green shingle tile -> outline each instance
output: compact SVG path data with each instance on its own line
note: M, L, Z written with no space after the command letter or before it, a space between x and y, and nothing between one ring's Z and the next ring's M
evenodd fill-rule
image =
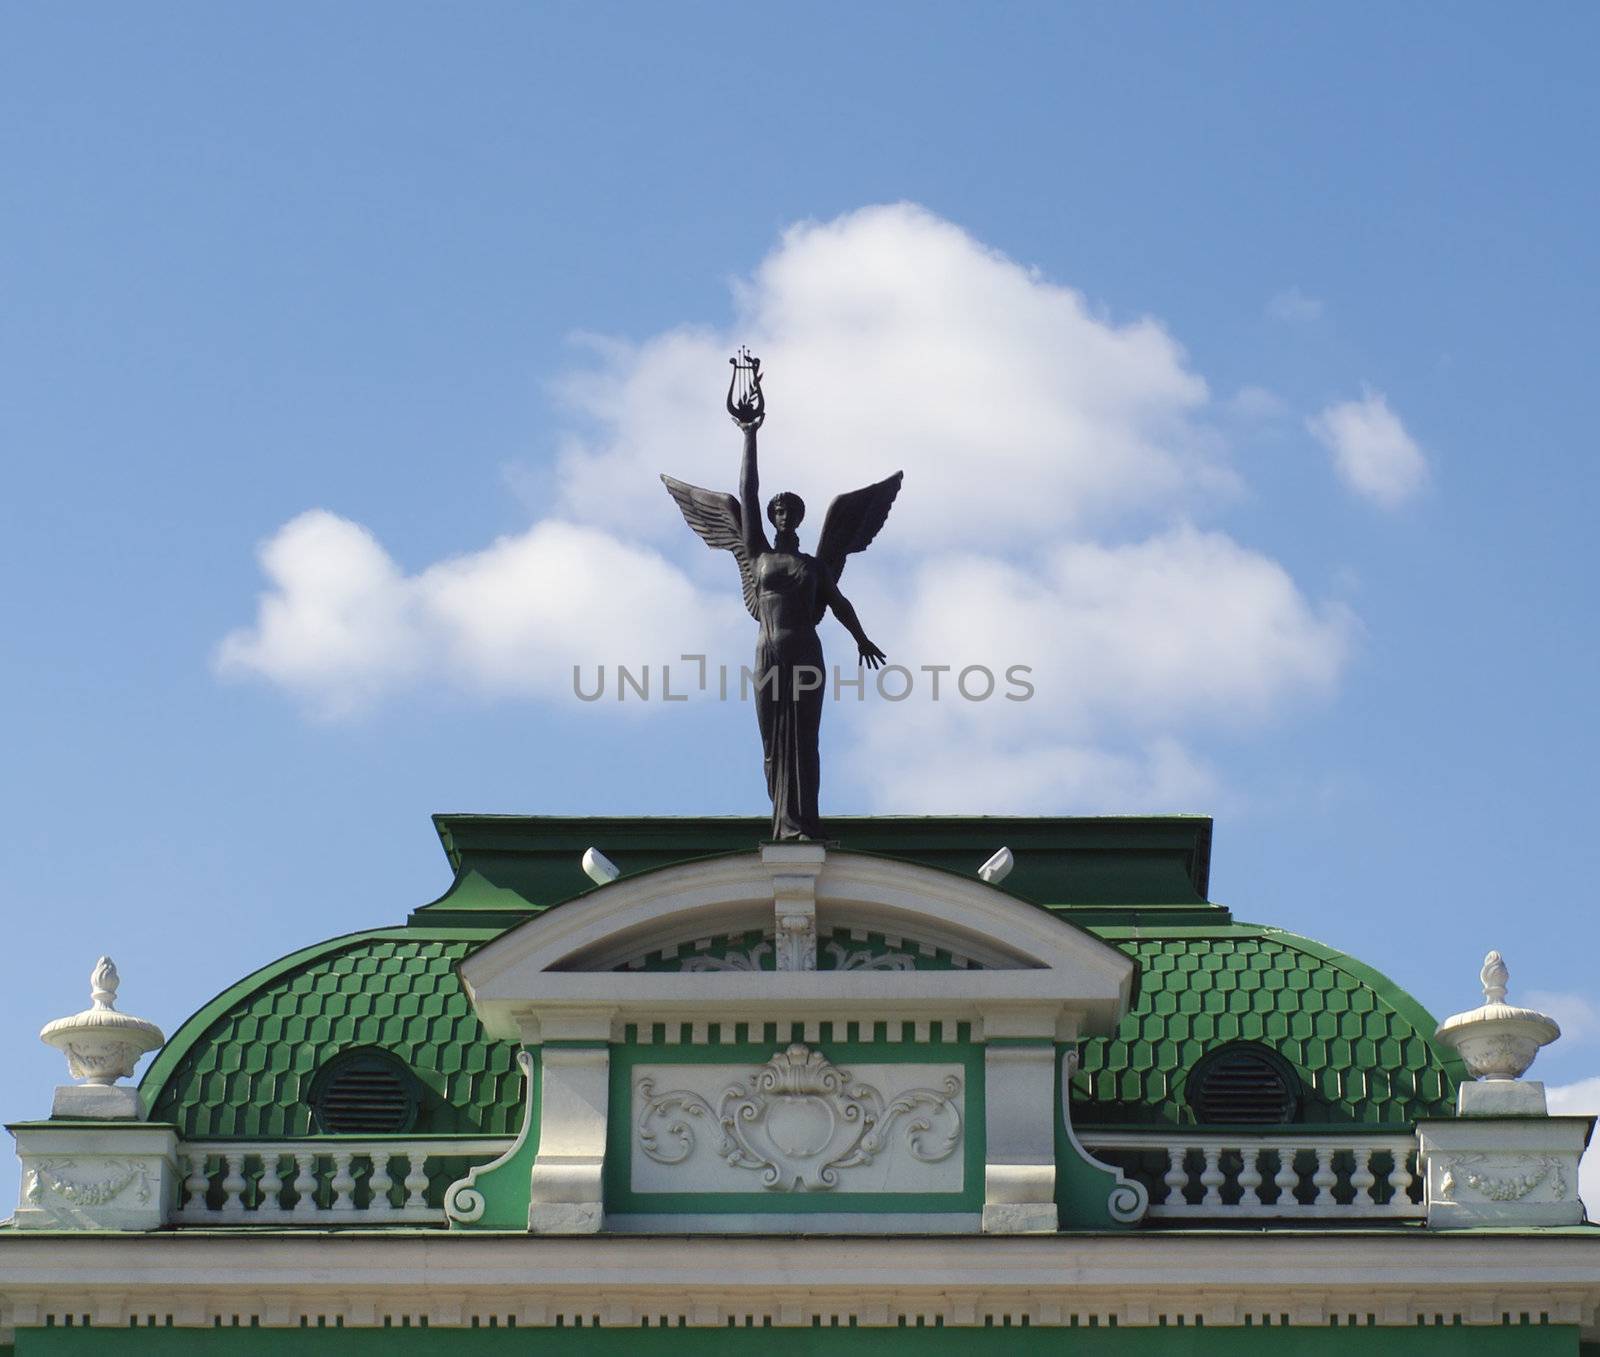
M1404 994L1373 983L1363 968L1346 969L1339 954L1293 935L1236 924L1230 937L1149 937L1117 943L1141 964L1138 1000L1113 1038L1087 1041L1071 1089L1075 1118L1086 1124L1180 1124L1193 1120L1184 1093L1188 1070L1212 1048L1234 1039L1263 1041L1297 1066L1306 1084L1306 1118L1384 1124L1448 1112L1458 1073L1431 1044L1432 1023ZM419 1132L509 1135L519 1123L523 1091L513 1043L487 1040L452 969L475 942L414 938L398 931L337 940L297 964L266 970L259 983L174 1038L175 1059L147 1093L155 1118L176 1120L187 1135L295 1136L310 1133L310 1117L302 1099L314 1073L342 1044L378 1044L407 1062L428 1090ZM1339 1065L1354 1060L1362 1077L1340 1079Z

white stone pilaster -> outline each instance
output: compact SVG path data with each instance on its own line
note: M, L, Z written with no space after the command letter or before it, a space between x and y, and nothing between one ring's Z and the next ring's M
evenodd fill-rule
M816 969L817 938L816 915L816 880L825 862L827 852L821 844L765 844L761 850L762 865L771 873L775 921L775 968L780 971L811 971Z
M1056 1231L1059 1223L1055 1198L1055 1089L1054 1016L985 1014L986 1165L982 1228L985 1233L1012 1234ZM1038 1031L1042 1023L1050 1035Z
M608 1117L609 1083L609 1042L612 1014L609 1009L545 1016L538 1026L540 1041L540 1110L539 1147L531 1171L529 1231L538 1234L579 1234L599 1232L603 1218L603 1179Z

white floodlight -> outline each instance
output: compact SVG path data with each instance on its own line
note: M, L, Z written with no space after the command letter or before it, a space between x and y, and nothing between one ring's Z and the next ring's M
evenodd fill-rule
M620 869L596 848L592 846L586 849L582 857L582 869L596 884L605 885L615 881L621 874Z
M1002 847L978 869L978 875L989 885L998 885L1007 877L1014 867L1014 856L1008 847Z

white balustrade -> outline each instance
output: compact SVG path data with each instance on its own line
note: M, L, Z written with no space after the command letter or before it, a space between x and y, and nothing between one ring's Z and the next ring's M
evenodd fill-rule
M1098 1132L1087 1126L1078 1133L1088 1148L1130 1169L1129 1152L1140 1152L1167 1165L1160 1177L1146 1176L1152 1195L1149 1217L1189 1219L1290 1218L1323 1219L1422 1218L1424 1205L1412 1199L1417 1143L1414 1135L1356 1136L1325 1134L1262 1136L1157 1130L1149 1132Z
M492 1161L511 1145L509 1138L434 1138L411 1140L192 1141L178 1148L185 1161L184 1196L176 1218L179 1225L345 1225L444 1224L444 1209L427 1204L429 1161L449 1159L469 1164Z

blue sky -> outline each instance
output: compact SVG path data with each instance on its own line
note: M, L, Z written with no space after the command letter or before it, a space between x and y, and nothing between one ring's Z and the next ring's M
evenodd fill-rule
M1471 1005L1484 950L1507 953L1514 999L1541 992L1570 1027L1537 1070L1562 1085L1600 1078L1596 993L1593 318L1598 313L1593 8L818 5L785 13L704 6L319 6L0 9L0 554L0 694L13 714L0 793L13 847L3 885L13 954L0 1091L8 1118L42 1115L63 1072L35 1029L83 1005L95 955L116 956L126 1008L171 1027L243 971L316 938L398 919L447 884L429 812L762 812L753 719L738 705L581 706L562 692L569 659L669 661L680 634L738 664L749 641L727 566L690 539L652 473L732 487L738 440L717 409L728 343L763 346L772 404L766 484L795 483L812 503L904 466L907 485L882 540L845 578L873 639L903 663L1033 661L1040 698L1014 707L870 703L828 712L824 811L1215 812L1214 899L1345 948L1392 974L1440 1015ZM827 623L831 659L848 660L848 637Z

